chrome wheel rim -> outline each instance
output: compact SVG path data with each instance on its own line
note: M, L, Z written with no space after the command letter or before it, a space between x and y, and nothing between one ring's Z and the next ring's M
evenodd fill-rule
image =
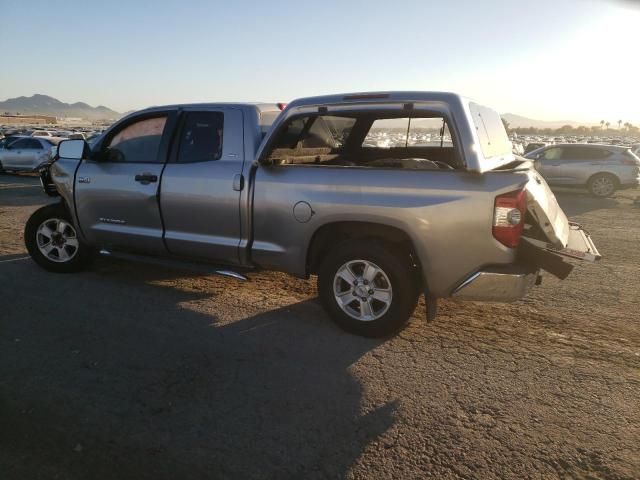
M39 251L49 260L58 263L64 263L73 259L77 254L79 247L79 243L76 232L73 226L65 220L56 218L51 218L41 223L36 232L36 240Z
M592 190L595 195L600 196L607 196L611 194L614 190L614 186L613 182L610 178L606 177L600 177L595 179L592 183Z
M370 261L358 259L347 262L338 269L334 277L333 286L334 297L341 310L354 319L361 321L370 321L377 320L385 314L391 306L392 298L392 285L386 273L378 266Z

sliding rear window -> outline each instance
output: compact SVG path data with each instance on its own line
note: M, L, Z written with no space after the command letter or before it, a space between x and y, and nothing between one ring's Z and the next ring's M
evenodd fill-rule
M387 148L432 146L433 147L453 147L452 138L447 124L443 117L427 118L415 118L407 117L405 118L379 119L375 120L365 138L362 146L368 148Z

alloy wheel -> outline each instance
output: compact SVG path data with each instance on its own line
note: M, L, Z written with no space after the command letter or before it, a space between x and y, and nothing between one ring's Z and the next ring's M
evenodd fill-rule
M612 194L615 189L614 183L612 179L606 176L601 177L597 178L592 182L591 187L592 192L597 196L601 197L605 197Z
M336 302L345 313L356 320L365 321L377 320L387 312L392 302L392 285L387 275L379 266L367 260L358 259L347 262L338 269L334 277L333 286L333 291Z
M36 232L36 241L39 251L49 260L60 263L68 262L74 258L78 252L79 248L79 241L74 227L68 222L62 219L56 218L51 218L41 223Z

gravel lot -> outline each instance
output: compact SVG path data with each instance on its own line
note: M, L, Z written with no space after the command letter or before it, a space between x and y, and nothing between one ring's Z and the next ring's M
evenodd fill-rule
M439 319L428 326L424 321L424 303L420 304L409 327L394 339L378 341L351 336L335 328L315 299L315 283L277 274L255 274L249 282L100 259L90 272L64 276L46 273L25 256L21 230L30 213L49 200L40 190L35 178L0 175L0 473L2 479L42 479L353 478L640 478L640 280L640 206L634 204L638 191L627 191L602 201L578 192L557 194L567 214L587 227L605 258L598 264L580 264L566 282L549 277L524 300L512 305L442 302Z

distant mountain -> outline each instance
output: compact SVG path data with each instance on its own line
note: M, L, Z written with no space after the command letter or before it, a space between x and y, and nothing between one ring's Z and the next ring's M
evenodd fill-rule
M530 127L543 129L545 128L556 129L566 125L570 125L574 127L583 126L589 127L596 124L582 122L578 122L570 120L548 121L532 119L518 115L509 113L506 113L501 115L509 124L510 128L525 128Z
M8 112L14 114L18 113L23 114L33 114L50 115L60 117L79 117L90 120L115 119L121 117L121 114L104 106L93 107L83 102L78 102L71 104L62 102L52 97L46 95L36 94L30 97L23 96L9 99L0 102L0 113Z

